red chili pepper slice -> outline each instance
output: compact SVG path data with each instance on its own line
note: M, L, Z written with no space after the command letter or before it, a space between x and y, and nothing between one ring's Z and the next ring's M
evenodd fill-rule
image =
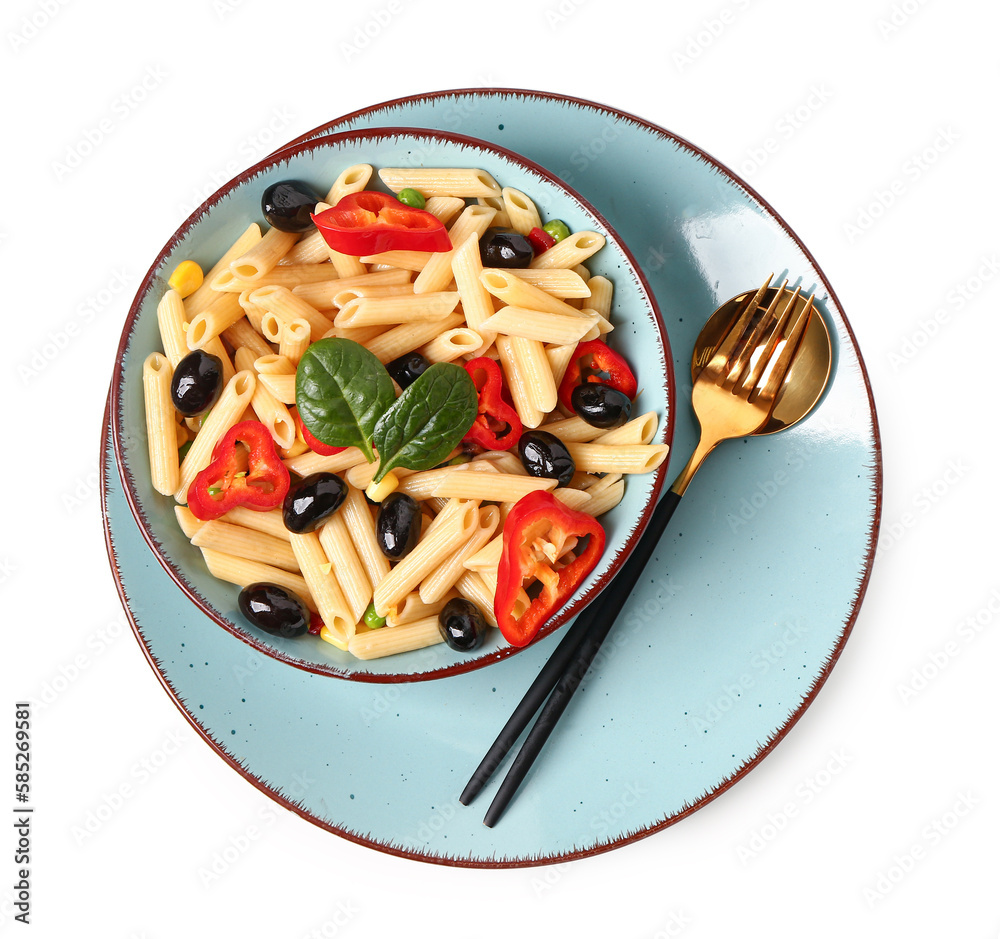
M341 253L354 256L370 255L392 250L408 250L438 252L452 250L452 245L444 224L431 213L401 203L392 195L366 190L344 196L335 206L311 216L329 247Z
M539 227L533 227L529 232L527 237L532 246L536 256L543 253L557 243L555 238L543 229Z
M523 427L516 410L502 398L504 388L501 370L496 361L488 357L478 357L465 363L465 369L475 383L478 394L478 413L472 425L463 439L474 442L488 450L507 450L516 444L522 433Z
M319 440L308 431L296 409L294 413L297 429L303 439L312 451L320 455L333 455L341 452L348 448L328 445Z
M559 388L559 400L570 412L576 414L571 401L573 390L582 382L602 382L620 391L632 400L637 393L638 387L636 379L624 358L600 340L590 340L579 344L574 352ZM590 371L587 375L582 374L585 368Z
M218 518L234 507L242 505L256 511L266 511L281 504L290 486L290 472L281 461L270 433L262 423L250 420L236 424L218 441L213 451L211 463L196 476L188 491L188 507L194 516L205 521Z
M536 491L521 498L510 511L505 522L494 607L495 616L502 634L514 646L524 646L531 642L545 622L562 607L596 565L604 549L605 531L593 516L566 507L548 491ZM542 590L519 617L515 615L515 605L521 590L536 580L542 582ZM569 542L589 536L589 541L581 553L564 566L558 567L559 559L569 547Z

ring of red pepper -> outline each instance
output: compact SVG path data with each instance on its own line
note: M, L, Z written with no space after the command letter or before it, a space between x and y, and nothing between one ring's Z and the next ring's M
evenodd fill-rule
M572 414L576 413L572 403L572 393L577 386L585 382L593 382L606 384L625 394L631 401L639 391L637 381L625 359L601 340L591 340L579 343L566 370L558 391L559 400Z
M500 367L494 359L487 357L478 357L467 362L464 366L476 386L478 395L478 413L464 439L477 444L488 450L508 450L517 443L523 431L523 426L515 409L503 398L504 386ZM506 425L506 432L498 433Z

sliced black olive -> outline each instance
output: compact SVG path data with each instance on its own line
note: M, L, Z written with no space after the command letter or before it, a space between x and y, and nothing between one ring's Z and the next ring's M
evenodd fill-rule
M299 534L313 531L325 522L328 517L341 506L347 494L347 487L343 480L335 474L327 472L319 472L305 477L297 484L290 488L283 501L282 514L284 525L288 530Z
M182 415L190 417L205 412L217 402L223 390L223 376L221 358L196 349L181 359L174 371L171 383L171 396L174 406Z
M477 605L464 598L454 598L445 605L438 616L439 630L447 645L456 651L467 652L473 651L483 644L489 626Z
M273 184L264 191L261 202L261 209L268 223L273 227L285 232L298 233L308 230L312 225L311 214L322 199L309 185L297 180L288 180Z
M492 228L486 231L480 240L480 250L481 260L484 267L506 268L523 268L528 267L533 258L533 249L528 238L512 230Z
M241 612L251 624L272 635L288 638L299 636L308 631L310 620L310 612L302 600L294 593L272 583L258 582L244 587L239 594L238 605Z
M387 363L386 368L390 375L403 390L414 382L429 368L431 363L420 353L413 351Z
M399 560L410 552L416 545L421 531L421 510L416 501L407 494L392 492L380 503L376 516L376 540L384 555L391 560Z
M572 405L578 416L591 425L602 428L613 428L621 426L629 420L632 402L624 393L609 385L598 382L584 382L574 389L571 396Z
M518 452L522 463L529 474L537 477L557 479L559 485L566 486L571 480L575 471L575 464L568 450L559 438L548 432L535 430L523 433L518 442Z

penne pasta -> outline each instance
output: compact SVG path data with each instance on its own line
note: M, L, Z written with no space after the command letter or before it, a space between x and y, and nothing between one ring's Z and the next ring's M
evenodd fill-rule
M261 284L265 276L288 251L297 239L298 235L281 231L272 227L257 243L242 255L230 262L229 269L233 277L238 278L249 283Z
M275 396L262 381L257 380L250 404L259 421L267 428L276 445L282 448L289 448L293 443L296 436L295 422L284 403ZM254 353L246 347L240 347L235 353L236 365L242 371L252 372L254 368Z
M143 363L143 383L147 440L153 489L165 495L172 495L179 487L179 463L175 412L170 392L173 371L167 358L159 353L151 353Z
M525 283L538 288L553 297L563 299L586 299L592 295L587 282L574 271L560 268L546 269L517 268L516 276ZM483 272L488 275L499 273L510 273L504 269L496 268L484 268Z
M566 444L578 471L600 473L625 473L629 474L653 472L665 459L669 448L665 445L608 445L597 443L582 443L570 442Z
M478 332L468 328L454 328L446 331L418 350L429 362L452 362L464 355L472 355L483 346L483 338Z
M334 306L332 297L339 291L363 286L398 285L409 283L410 273L405 270L391 270L367 273L351 277L336 278L309 284L301 284L291 289L293 294L308 303L316 309L321 311L330 309Z
M505 306L488 318L483 325L484 329L494 333L534 340L544 343L555 343L561 345L578 343L596 324L597 315L591 316L574 311L572 315L557 314L514 306Z
M185 312L184 302L177 291L169 289L164 294L157 306L157 320L164 353L171 367L173 369L188 352L186 334L188 323Z
M466 542L441 561L431 574L424 578L419 587L419 595L421 600L429 604L441 599L451 590L465 571L464 561L478 552L492 537L499 523L499 511L494 505L479 509L478 524Z
M506 186L501 191L504 208L508 219L509 226L522 235L527 235L534 228L541 228L542 221L534 202L521 191Z
M412 622L426 617L437 616L446 603L458 594L453 590L449 590L446 594L436 601L429 603L424 602L418 592L412 592L406 596L395 613L391 613L386 618L386 626L392 628Z
M188 325L186 332L186 342L189 350L202 349L225 330L244 317L244 310L240 305L238 295L225 293L219 295L217 300L206 310L194 317Z
M202 285L184 301L187 318L192 318L207 309L216 299L216 292L211 285L213 280L223 271L228 271L231 262L247 253L263 237L258 223L251 223L209 271L204 276Z
M444 290L452 279L452 262L455 251L454 246L451 251L432 253L426 264L414 280L414 291L419 294ZM452 245L462 245L473 233L480 237L491 224L495 216L495 210L484 206L472 205L467 207L453 224L449 231Z
M375 169L371 165L363 163L351 165L342 171L332 185L323 201L328 204L336 205L344 196L366 189Z
M362 490L349 485L347 495L339 511L343 516L356 552L370 584L374 587L389 573L391 566L389 561L382 552L377 542L374 519L366 501Z
M278 353L294 364L298 363L311 341L311 328L308 321L300 317L289 322L284 323L280 335Z
M334 325L338 327L357 327L409 323L437 323L449 316L459 304L460 296L457 291L384 297L360 297L349 301L341 307L334 320Z
M299 567L288 540L236 525L224 520L211 520L201 524L198 529L189 539L198 547L213 549L237 557L269 564L290 572L299 572Z
M444 638L438 625L437 615L433 615L392 628L364 629L353 636L347 647L348 651L358 659L368 660L424 648L443 642Z
M291 591L299 596L310 610L317 611L317 607L314 601L304 578L299 574L287 571L269 564L238 557L207 548L202 548L201 553L210 572L219 579L243 587L260 582L272 583Z
M378 174L383 183L393 192L398 193L406 188L413 188L425 197L440 196L450 196L463 198L496 197L501 195L501 189L494 178L488 172L473 168L413 168L392 167L379 170Z
M311 335L311 341L316 341L332 327L332 322L320 312L285 287L265 286L253 291L249 296L250 301L264 309L266 313L262 320L262 332L267 340L279 343L281 327L301 318L309 324ZM272 320L266 314L271 314Z
M596 443L610 445L637 444L647 445L651 443L656 432L659 421L655 412L648 412L627 422L620 427L600 434L598 437L594 438Z
M352 541L347 523L342 513L337 511L320 528L318 532L319 540L325 554L331 564L346 601L351 617L355 623L360 622L372 598L373 587Z
M260 357L272 354L274 350L254 328L246 317L238 320L223 332L222 337L236 352L241 348L247 348L253 355L255 360Z
M460 313L452 313L440 321L428 323L405 323L390 329L370 340L367 344L369 350L384 364L391 361L408 352L412 351L429 342L442 331L459 327L465 319Z
M433 487L433 495L449 498L487 500L505 502L515 502L528 493L541 490L548 491L554 490L558 482L554 479L499 473L490 474L471 472L450 474L441 478Z
M462 298L462 305L467 325L481 335L482 341L481 351L494 342L495 334L484 328L484 323L494 312L493 302L490 294L482 282L483 271L479 247L479 234L474 231L455 249L452 259L452 271L457 288Z
M574 268L601 249L607 241L603 236L595 232L582 231L572 233L535 258L529 266L534 269Z
M336 577L330 567L330 563L323 550L316 531L301 534L290 532L290 543L304 580L326 629L330 633L338 647L347 648L347 644L354 633L356 621L351 617L349 607Z
M480 280L487 291L507 305L572 317L580 315L579 311L562 300L549 294L544 290L522 279L512 271L491 269L480 274Z

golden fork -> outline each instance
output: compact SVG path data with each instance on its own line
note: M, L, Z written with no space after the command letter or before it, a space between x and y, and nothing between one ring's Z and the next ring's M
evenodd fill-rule
M762 314L760 304L771 285L771 274L716 345L705 350L705 365L693 384L692 401L701 429L699 442L686 466L658 504L640 541L608 587L582 612L532 684L465 787L459 801L467 805L483 787L539 708L543 709L485 815L484 825L493 826L510 802L584 676L649 560L692 477L712 450L725 439L747 436L764 430L790 370L813 309L812 295L803 306L799 302L800 290L788 291L786 280Z

